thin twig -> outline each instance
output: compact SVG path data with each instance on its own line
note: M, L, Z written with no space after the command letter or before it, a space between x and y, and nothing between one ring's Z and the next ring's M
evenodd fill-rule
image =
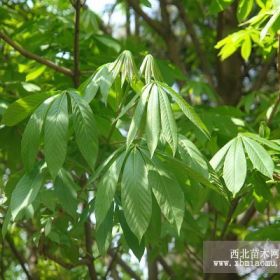
M58 72L62 73L67 76L73 76L73 72L69 69L62 66L60 66L49 60L31 52L25 49L20 45L14 41L7 35L2 32L0 32L0 38L2 39L9 45L17 51L22 55L27 58L31 59L41 64L45 65L54 70Z
M215 240L216 238L217 226L218 214L216 210L217 209L213 209L214 213L214 224L213 229L211 234L212 238L212 240Z

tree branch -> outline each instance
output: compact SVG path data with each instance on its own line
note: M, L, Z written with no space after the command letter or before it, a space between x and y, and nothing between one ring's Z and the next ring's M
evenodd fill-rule
M120 266L121 266L124 271L133 279L137 280L141 280L141 279L130 267L126 262L122 260L122 259L118 254L114 255L114 253L111 249L109 252L110 256L115 258L115 262Z
M125 8L126 12L126 25L125 23L126 31L126 35L128 38L131 34L130 25L131 23L130 18L131 18L130 11L130 7L128 3L127 4Z
M76 0L74 4L75 14L75 19L74 38L74 55L73 53L74 59L74 65L73 76L74 86L77 88L80 84L80 47L79 43L80 33L80 16L81 2L80 0Z
M30 274L26 266L26 262L27 263L24 258L18 250L17 250L13 240L9 234L6 235L6 240L12 252L18 261L24 272L25 273L28 280L34 280L34 279Z
M170 60L186 75L186 68L182 59L181 54L181 47L176 37L173 33L170 27L170 23L168 11L166 10L167 4L166 0L160 0L161 15L162 19L161 21L155 20L148 16L141 8L138 1L134 0L127 0L127 2L134 10L138 15L142 17L145 22L159 35L161 36L165 43L167 48L167 52Z
M113 270L115 262L116 262L116 258L118 253L118 250L119 246L115 251L111 257L111 260L109 264L106 272L104 276L104 279L107 279L107 277L112 270Z
M91 233L92 231L89 217L88 219L84 225L85 237L86 255L86 259L88 260L87 264L88 268L89 276L91 280L97 280L97 276L95 268L93 261L94 261L93 257L93 253L92 249L93 241Z
M152 255L151 250L152 249L148 247L147 250L147 258L148 274L148 279L151 280L158 280L158 272L157 259L155 259Z
M73 72L69 69L62 66L60 66L51 61L36 54L32 53L25 49L20 45L14 41L7 35L2 32L0 32L0 38L2 39L9 45L23 56L30 59L35 61L39 63L47 66L52 69L56 71L64 74L64 75L72 77L73 76Z
M209 67L206 56L204 52L201 47L201 45L195 31L195 29L192 23L189 19L186 13L185 8L183 4L183 1L178 0L174 0L174 3L178 10L179 14L185 26L188 31L194 46L203 71L205 74L207 78L209 83L214 87L214 82L212 76L210 72Z
M80 260L79 262L73 263L67 262L64 260L54 255L51 255L48 251L44 251L44 256L50 260L54 261L56 263L62 267L69 270L79 266L87 265L87 260Z
M171 278L172 279L176 278L175 277L175 274L171 267L170 267L162 256L158 256L158 261L165 271Z
M247 226L249 222L253 217L256 212L256 209L254 203L251 204L251 205L240 220L239 224L243 226Z
M147 24L158 33L162 36L165 36L165 31L162 27L160 22L149 17L141 8L139 4L139 1L135 0L127 0L128 4L132 7L137 14L142 17Z

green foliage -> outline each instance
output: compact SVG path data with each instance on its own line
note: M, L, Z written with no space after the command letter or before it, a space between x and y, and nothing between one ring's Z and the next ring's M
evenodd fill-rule
M7 279L24 278L11 242L23 257L28 269L36 279L94 279L94 268L99 278L143 279L143 269L131 258L132 252L139 261L147 259L149 272L156 265L158 279L200 279L203 241L225 239L248 240L277 240L279 199L279 163L280 145L278 79L274 63L279 25L279 1L247 0L171 1L168 5L169 22L162 6L159 13L151 1L140 1L138 8L147 15L136 15L134 6L119 0L104 13L126 12L126 26L119 32L86 5L81 6L79 38L79 48L74 51L72 44L77 31L73 22L75 8L67 1L7 1L0 4L1 43L0 50L2 54L0 92L0 167L2 174L0 185L0 225L2 234L0 265ZM19 50L5 39L6 34L22 46ZM26 49L44 60L39 59L21 50ZM224 62L218 60L215 48L219 50L219 56Z

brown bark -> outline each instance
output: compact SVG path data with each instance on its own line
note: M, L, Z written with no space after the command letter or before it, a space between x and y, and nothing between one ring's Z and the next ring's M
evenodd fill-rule
M225 104L236 105L240 99L242 95L242 60L239 54L235 53L230 57L223 61L218 60L217 65L217 79L218 85L217 89L219 94L222 98ZM238 24L236 17L236 3L226 10L218 15L217 30L217 42L223 38L236 29Z

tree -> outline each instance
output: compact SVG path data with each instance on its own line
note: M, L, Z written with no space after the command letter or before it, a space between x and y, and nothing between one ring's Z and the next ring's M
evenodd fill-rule
M0 224L1 228L0 261L1 278L8 279L218 279L217 275L203 275L202 262L203 240L277 240L279 228L277 220L279 197L279 114L280 96L278 87L280 76L275 60L280 61L278 46L279 5L276 1L248 0L179 1L175 0L143 1L116 1L107 14L122 12L125 19L124 29L118 30L89 8L90 4L80 0L2 1L0 5L1 21L0 37L2 62L1 66L0 101L0 167L3 173L0 189ZM237 280L243 276L237 273L230 277ZM229 275L221 275L220 279L228 279ZM138 263L145 260L145 266Z

